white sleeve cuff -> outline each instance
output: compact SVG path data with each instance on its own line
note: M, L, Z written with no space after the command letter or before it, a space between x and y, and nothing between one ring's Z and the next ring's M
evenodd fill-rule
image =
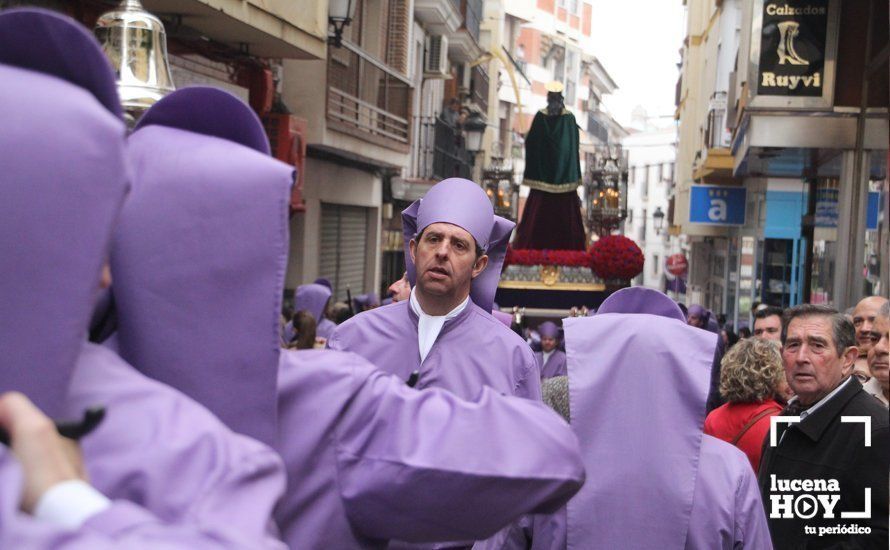
M104 495L87 483L81 480L71 480L55 484L41 496L35 508L34 516L39 519L65 528L74 529L80 528L87 520L111 506L111 501Z

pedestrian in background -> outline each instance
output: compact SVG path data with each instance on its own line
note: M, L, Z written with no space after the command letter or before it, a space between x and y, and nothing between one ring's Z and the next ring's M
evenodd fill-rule
M727 402L710 413L705 421L704 432L736 446L746 454L754 471L758 470L763 442L770 427L769 417L777 415L783 407L776 399L778 388L785 375L778 346L774 343L758 339L747 339L739 342L728 351L721 363L720 394Z
M295 334L294 338L287 347L289 349L296 349L300 350L307 349L314 349L316 341L316 330L317 324L312 314L305 310L299 310L293 315L292 324Z

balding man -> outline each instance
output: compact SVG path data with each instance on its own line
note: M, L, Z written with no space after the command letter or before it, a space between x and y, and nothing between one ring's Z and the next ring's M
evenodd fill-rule
M872 394L887 407L890 406L890 362L888 362L888 355L890 332L890 302L885 301L879 310L872 327L871 334L871 345L867 357L871 378L863 387L866 392Z
M856 333L856 343L859 350L859 356L854 364L853 374L864 384L868 381L871 375L867 359L868 353L872 346L872 329L879 310L888 300L881 296L871 296L863 299L857 304L852 313L852 320Z

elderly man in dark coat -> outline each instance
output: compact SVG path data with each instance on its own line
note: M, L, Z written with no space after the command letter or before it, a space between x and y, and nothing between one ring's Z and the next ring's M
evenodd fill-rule
M774 544L778 548L886 548L888 537L888 462L890 458L890 426L886 410L872 397L863 391L861 384L850 375L858 354L853 326L843 315L830 308L805 304L788 309L783 320L783 359L787 380L796 394L778 419L787 417L774 426L765 442L759 473L759 482Z

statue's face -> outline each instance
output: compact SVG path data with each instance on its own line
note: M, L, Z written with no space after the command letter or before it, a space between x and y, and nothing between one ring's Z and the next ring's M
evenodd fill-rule
M548 110L561 110L564 105L564 99L561 93L557 92L549 92L547 96Z

